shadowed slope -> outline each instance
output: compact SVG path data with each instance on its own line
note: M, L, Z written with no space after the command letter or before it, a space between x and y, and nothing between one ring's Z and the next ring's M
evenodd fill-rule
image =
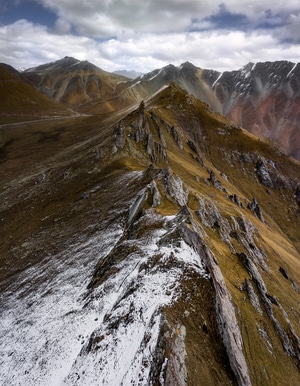
M66 108L58 103L54 102L53 100L37 91L33 85L26 80L20 73L10 66L4 64L0 64L0 118L2 123L8 122L11 120L21 120L27 116L28 118L59 115L69 115L70 113L66 112Z

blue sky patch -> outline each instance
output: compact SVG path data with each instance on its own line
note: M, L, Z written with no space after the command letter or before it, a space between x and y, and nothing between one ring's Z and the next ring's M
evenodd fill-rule
M25 19L32 22L36 24L46 25L47 27L52 28L54 25L57 18L55 14L49 10L32 0L22 0L17 4L10 0L4 0L1 6L0 21L1 24L11 24L21 19Z
M226 8L226 6L224 3L219 5L219 12L216 14L214 14L207 18L205 20L209 22L213 25L214 28L221 29L242 30L246 31L249 24L248 18L243 14L237 13L233 13L229 12Z

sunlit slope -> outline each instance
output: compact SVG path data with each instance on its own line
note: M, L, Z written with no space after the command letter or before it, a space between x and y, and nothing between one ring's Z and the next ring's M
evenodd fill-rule
M128 81L126 77L104 71L96 66L86 61L80 61L71 57L66 57L55 62L46 64L24 71L23 75L36 85L40 91L57 101L62 103L67 106L74 108L81 111L87 110L83 107L87 104L96 102L103 103L109 98L113 96L118 83Z

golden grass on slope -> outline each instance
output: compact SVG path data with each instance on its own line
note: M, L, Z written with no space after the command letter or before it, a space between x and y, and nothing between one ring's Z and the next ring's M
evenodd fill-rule
M197 210L197 197L208 198L216 204L222 216L228 218L244 215L257 227L256 245L265 251L267 258L266 263L269 269L259 268L269 294L275 297L283 307L297 335L300 336L299 315L300 294L293 288L292 279L299 288L299 278L300 266L299 252L295 249L299 244L299 211L295 200L293 188L288 185L273 189L267 188L259 182L255 170L255 163L259 156L271 160L276 164L277 172L293 184L299 177L299 164L288 158L267 142L260 141L243 130L233 127L229 121L215 114L211 114L200 102L188 107L183 103L186 96L174 91L173 98L168 99L167 91L160 100L155 99L155 112L165 119L169 125L176 125L184 139L188 137L193 139L205 161L204 167L195 161L191 151L184 142L184 150L180 151L164 130L168 146L169 167L179 175L190 191L189 206L191 210ZM244 341L244 349L253 384L258 385L298 384L299 376L295 361L290 359L282 347L282 342L278 335L261 302L262 315L257 312L250 302L247 294L243 289L244 280L252 279L239 259L222 240L217 229L205 228L206 241L216 257L234 301ZM263 211L265 223L258 219L246 206L247 201L251 201L255 196ZM274 305L274 316L287 332L290 328L282 311L278 306ZM209 170L213 170L225 190L220 190L208 183ZM244 207L240 209L227 198L230 193L236 193ZM231 239L236 251L247 253L244 247L234 239ZM287 280L278 270L282 266L289 274L291 280ZM247 161L242 160L244 155L250 155ZM220 171L228 177L228 181L221 176ZM252 281L256 293L256 284Z

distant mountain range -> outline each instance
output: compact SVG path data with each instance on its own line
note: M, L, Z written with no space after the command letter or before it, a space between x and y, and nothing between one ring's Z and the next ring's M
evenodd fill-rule
M135 70L119 70L114 72L115 74L124 76L131 79L135 79L143 75L144 74L140 72L136 72Z
M221 73L213 70L203 70L187 62L178 67L170 65L143 75L133 80L123 76L106 72L86 61L81 62L73 58L67 57L56 62L26 70L22 74L42 92L53 99L81 112L93 114L115 111L132 106L148 98L167 84L173 82L205 103L209 104L213 110L226 116L237 124L257 136L270 138L291 156L300 159L300 137L299 133L300 117L299 109L300 97L300 65L285 61L260 63L255 64L249 63L239 70Z

